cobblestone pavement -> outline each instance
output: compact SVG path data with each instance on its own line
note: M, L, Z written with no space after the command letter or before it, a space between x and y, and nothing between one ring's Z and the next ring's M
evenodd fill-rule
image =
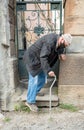
M52 109L51 113L49 113L49 111L46 107L44 110L43 107L39 113L35 113L29 112L31 113L23 112L7 112L2 114L5 116L5 119L3 123L3 128L2 126L1 130L84 130L84 112L80 111L76 112L71 112L66 110L62 110L57 108Z

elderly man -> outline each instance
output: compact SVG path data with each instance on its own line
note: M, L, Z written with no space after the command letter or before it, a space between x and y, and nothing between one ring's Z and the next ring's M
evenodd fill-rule
M28 86L27 100L26 104L30 109L32 111L36 112L38 111L38 107L36 105L36 96L44 85L45 83L45 79L46 75L48 75L52 77L56 76L55 75L55 74L52 69L53 65L56 63L57 59L64 60L66 59L65 50L66 47L70 45L72 40L72 36L69 34L64 34L61 36L58 35L54 33L52 33L47 35L46 35L40 38L32 45L31 45L25 53L24 56L24 61L26 65L29 75Z

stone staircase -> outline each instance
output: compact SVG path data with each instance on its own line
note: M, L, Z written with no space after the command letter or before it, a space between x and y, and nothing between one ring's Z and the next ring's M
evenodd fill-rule
M50 78L47 84L45 84L45 86L41 89L40 93L44 93L44 96L37 96L36 99L37 106L44 107L49 107L50 95L50 87L53 81L52 82L52 78L50 81ZM21 101L25 102L26 100L27 90L28 82L26 78L25 80L21 80L20 82L20 86L17 91L18 95L19 95L17 99L17 101ZM57 93L58 87L57 89L56 82L52 89L52 93L51 100L52 101L51 106L58 106L58 98Z

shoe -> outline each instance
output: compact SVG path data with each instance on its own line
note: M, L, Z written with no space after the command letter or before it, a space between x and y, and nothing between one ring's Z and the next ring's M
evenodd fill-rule
M39 93L41 92L37 93L37 96L44 96L44 93Z
M38 112L38 108L35 103L31 104L26 102L25 104L28 108L29 107L30 110L34 112Z

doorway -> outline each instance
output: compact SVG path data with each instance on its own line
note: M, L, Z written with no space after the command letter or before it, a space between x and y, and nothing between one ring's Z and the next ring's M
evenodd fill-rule
M16 10L17 20L16 18L17 24L16 30L17 36L17 41L18 59L18 63L19 75L20 79L24 79L28 78L27 70L26 69L23 61L23 57L24 53L28 47L32 45L36 40L46 34L48 34L52 32L54 32L58 34L61 34L62 32L62 1L60 0L52 1L54 0L43 1L45 0L40 0L30 1L32 0L22 1L20 0L16 2ZM59 63L58 62L56 66L58 66ZM57 69L58 72L58 67L56 67Z

